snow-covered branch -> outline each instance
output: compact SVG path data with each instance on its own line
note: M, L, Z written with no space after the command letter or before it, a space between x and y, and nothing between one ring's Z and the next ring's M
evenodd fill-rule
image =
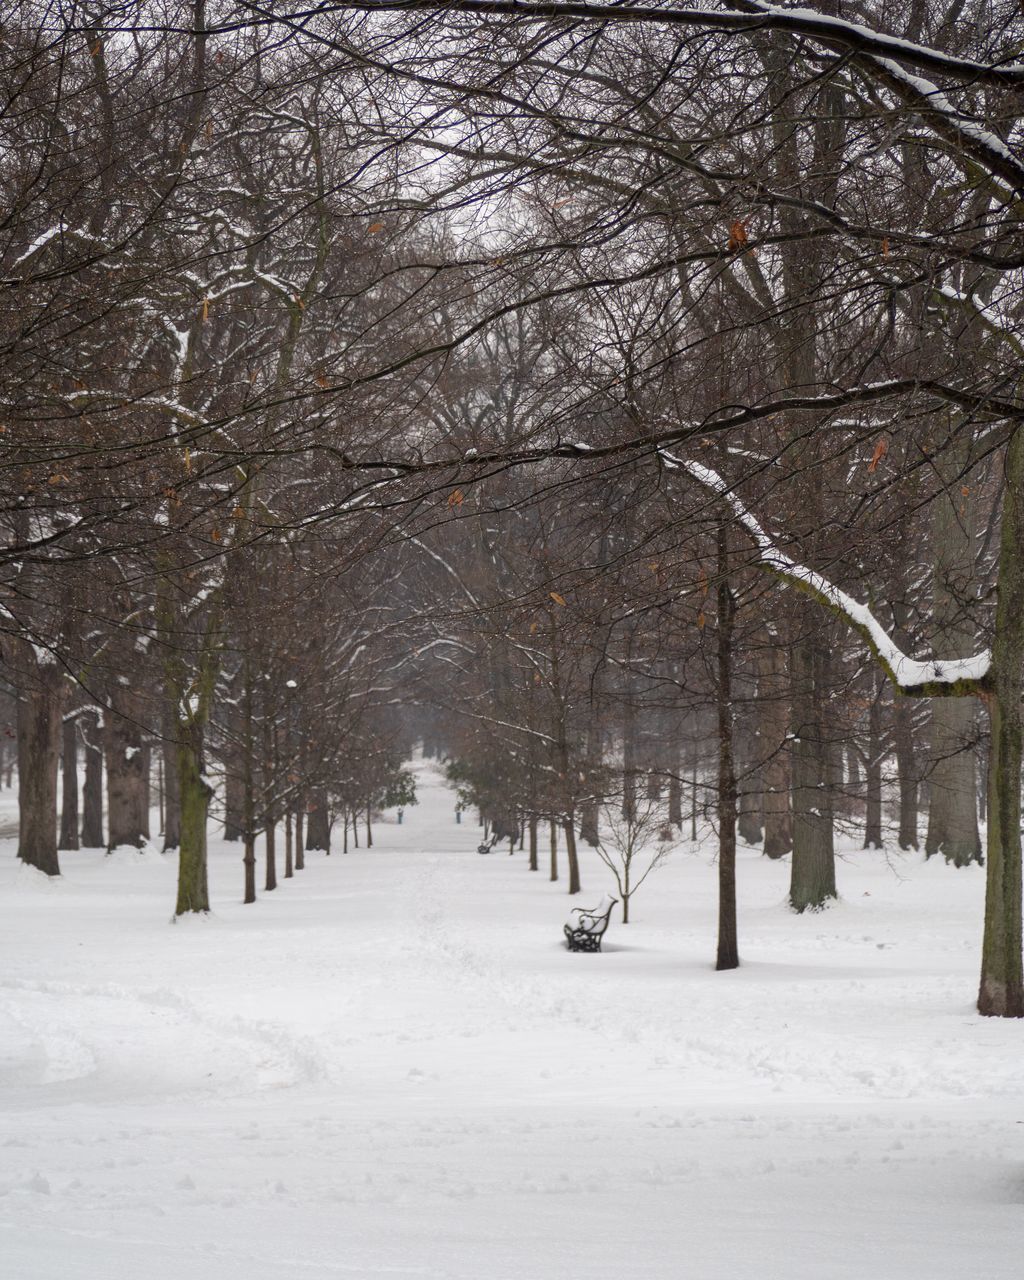
M809 7L784 8L774 4L737 4L737 9L718 10L687 7L613 4L597 3L592 0L554 0L545 4L518 0L329 0L289 12L270 7L264 0L243 0L241 7L253 16L247 20L233 21L207 28L210 33L226 32L250 25L300 25L314 11L319 14L349 11L450 12L482 16L509 15L521 22L567 19L699 28L732 32L765 29L783 31L821 41L846 50L891 58L899 62L968 83L1007 86L1024 85L1024 63L1017 61L988 64L960 58L932 47L882 33L864 24L823 14ZM160 30L176 29L161 25Z
M684 471L703 488L725 502L737 521L754 543L760 564L783 580L817 599L862 635L886 672L901 692L926 696L972 695L978 693L991 665L991 655L988 650L968 658L920 660L909 657L899 647L867 606L856 600L818 572L796 561L779 549L755 517L721 475L700 463L679 458L662 449L658 452L666 466Z

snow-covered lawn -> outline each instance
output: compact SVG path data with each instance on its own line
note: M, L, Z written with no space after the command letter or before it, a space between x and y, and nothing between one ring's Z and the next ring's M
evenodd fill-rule
M16 865L14 841L0 843L0 1273L11 1280L217 1280L387 1276L469 1280L770 1280L1019 1278L1024 1272L1024 1026L975 1016L983 873L854 853L840 866L841 905L819 917L794 918L783 906L788 869L751 853L740 856L742 969L713 973L715 872L710 851L678 853L636 896L634 924L611 923L603 955L568 954L560 936L571 899L517 855L476 856L477 827L454 824L453 799L427 770L404 825L379 824L374 849L310 856L308 870L252 907L242 907L240 849L213 842L214 919L171 925L175 863L155 855L63 854L64 879L52 883ZM583 906L609 889L606 870L585 854Z

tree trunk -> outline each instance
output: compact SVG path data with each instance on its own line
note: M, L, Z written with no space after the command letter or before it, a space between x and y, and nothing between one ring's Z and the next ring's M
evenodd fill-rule
M255 877L256 863L255 838L254 833L246 831L243 838L244 891L243 904L251 904L256 902L256 881Z
M293 849L293 835L292 814L290 809L286 809L285 816L285 861L284 878L292 878L294 874Z
M827 742L821 729L820 716L827 691L823 687L822 673L824 657L819 633L801 636L793 646L791 666L794 722L792 758L793 844L789 901L793 911L820 910L836 897L835 867L830 789L831 760ZM802 620L805 629L812 628L818 619L805 616Z
M143 847L147 818L145 811L146 787L141 729L136 715L135 698L119 688L114 694L106 728L107 802L108 824L108 851L122 846Z
M945 491L932 503L933 585L934 649L946 657L966 657L975 651L976 637L972 606L976 591L975 558L976 499L973 485L960 483L969 459L972 433L962 429L948 459L935 464L944 473ZM982 860L976 808L976 781L974 747L976 735L975 707L970 699L941 698L930 700L932 718L928 824L925 847L927 856L941 852L947 861L960 867Z
M740 777L736 777L735 765L733 769L738 801L737 826L739 837L745 844L753 846L761 843L763 836L762 818L763 806L763 795L756 772L757 746L748 730L739 735L733 734L741 749L732 756L734 760L738 757Z
M764 837L763 853L769 858L778 859L789 853L793 846L793 832L791 803L790 710L786 657L780 638L774 631L769 631L763 639L758 656L758 691L759 743L762 762Z
M78 773L77 768L78 726L76 718L68 718L62 725L62 795L59 849L79 850Z
M20 860L52 876L60 875L57 844L57 783L62 734L61 712L63 697L63 682L60 670L55 663L40 663L32 677L32 686L20 692L17 711L19 835L18 856Z
M253 753L255 747L253 729L253 694L251 673L247 651L243 664L243 696L244 748L241 761L244 888L243 904L253 904L256 900L256 824Z
M536 816L531 816L529 820L529 869L536 872L539 868L538 857L538 820Z
M866 804L864 849L880 849L884 847L882 824L882 768L884 752L882 734L882 685L880 677L876 676L868 720L868 746L865 770L866 780Z
M169 852L179 847L181 840L181 800L179 780L179 767L178 730L173 704L169 695L168 705L163 724L164 739L162 746L164 793L163 852Z
M295 867L297 871L305 870L304 854L305 850L304 837L304 818L302 806L304 802L300 796L295 813Z
M244 831L244 781L238 769L236 757L232 752L225 760L225 795L224 840L233 842L243 839Z
M969 698L935 698L930 701L932 716L930 751L932 758L929 775L929 810L925 849L928 857L941 852L947 861L959 867L982 861L981 846L976 805L977 786L973 745L976 737L975 707Z
M678 759L674 762L672 772L669 777L668 794L668 817L669 823L681 829L683 821L682 800L682 783L678 772L680 763Z
M591 847L596 847L599 839L598 820L599 806L596 798L589 798L580 805L580 838Z
M316 788L310 794L306 826L306 849L314 849L326 852L329 850L329 819L326 796L322 788Z
M265 892L276 890L277 886L276 857L276 825L273 819L267 818L264 834L265 840Z
M918 845L919 768L915 751L913 725L914 703L898 694L894 698L894 741L898 776L899 798L899 821L898 844L902 850L916 849Z
M103 823L103 756L99 744L103 736L95 712L82 715L81 720L85 759L85 774L83 783L81 841L83 848L104 848Z
M690 816L691 822L691 841L697 841L698 799L698 767L699 761L696 731L690 745L691 753L691 812Z
M989 1016L1024 1017L1024 973L1022 969L1021 769L1022 759L1022 731L1021 704L1024 667L1024 531L1024 428L1017 427L1008 446L1002 519L995 632L988 704L991 721L985 919L978 1011Z
M734 601L728 578L728 529L723 524L718 533L717 644L717 699L719 763L718 774L718 812L719 844L718 875L718 929L716 971L733 969L739 966L737 929L736 879L737 790L733 750L732 661Z
M554 819L550 819L550 871L549 880L553 882L558 880L558 870L557 851L558 847L557 836L557 825Z
M574 825L571 814L563 823L566 840L566 847L569 876L569 882L568 891L571 896L581 891L579 866Z
M371 821L371 807L368 801L366 808L366 844L367 848L372 847L373 843Z
M626 686L623 713L623 735L622 816L627 821L632 821L636 814L637 749L636 736L636 710L633 699L633 691L631 685Z
M207 818L211 792L204 775L203 760L203 731L200 723L177 728L176 771L177 775L180 813L180 840L178 886L176 915L209 912L207 857Z

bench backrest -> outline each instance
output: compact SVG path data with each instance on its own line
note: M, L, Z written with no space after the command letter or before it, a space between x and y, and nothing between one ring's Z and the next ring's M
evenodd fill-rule
M618 900L606 894L594 909L574 908L573 915L577 918L569 920L569 928L590 933L597 932L607 925L611 910Z

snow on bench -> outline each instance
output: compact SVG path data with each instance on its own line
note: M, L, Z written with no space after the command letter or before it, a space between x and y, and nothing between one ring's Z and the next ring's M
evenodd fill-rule
M594 909L574 908L572 914L573 918L564 927L568 950L573 951L600 952L603 936L609 924L611 912L619 900L606 895Z

